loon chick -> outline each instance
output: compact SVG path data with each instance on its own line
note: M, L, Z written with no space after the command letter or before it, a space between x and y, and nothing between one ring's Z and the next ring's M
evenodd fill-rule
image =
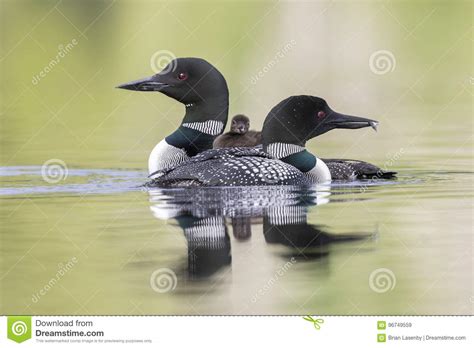
M201 152L212 148L213 140L224 131L227 122L229 99L229 94L225 78L215 67L203 59L197 58L178 58L173 60L159 73L150 77L117 86L117 88L138 91L158 91L176 100L185 105L185 115L178 129L159 142L154 148L149 156L148 167L150 174L179 164Z
M238 114L232 118L230 131L219 136L214 140L213 147L214 149L218 148L235 147L253 147L257 145L261 144L261 132L249 130L250 125L250 121L248 117L242 114Z
M228 148L208 150L174 167L160 172L160 176L145 185L150 187L228 186L293 185L306 185L331 181L331 173L326 164L315 156L306 150L305 145L308 140L336 128L356 129L366 127L375 127L378 122L374 120L341 114L330 109L325 100L316 96L291 96L278 104L270 111L265 120L262 131L263 147L245 148Z

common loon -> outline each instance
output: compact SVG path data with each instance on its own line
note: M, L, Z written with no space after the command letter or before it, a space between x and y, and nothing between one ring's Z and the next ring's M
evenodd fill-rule
M396 172L383 171L379 167L363 161L346 159L334 159L320 158L328 166L332 180L365 179L389 179L394 177ZM260 131L248 131L250 124L250 120L245 115L238 115L233 118L231 131L227 133L223 134L216 138L213 148L234 147L250 147L262 144L262 136ZM239 118L234 127L234 120L240 116L243 118ZM372 127L376 130L377 125L372 123ZM238 131L233 129L238 127ZM245 127L243 124L245 121Z
M178 129L158 143L154 148L149 156L148 167L150 174L171 167L176 166L203 151L212 148L213 140L224 131L227 122L229 101L229 95L226 81L222 74L212 65L203 59L199 58L178 58L173 60L159 73L150 77L116 86L119 88L143 92L158 91L176 100L185 105L185 115Z
M254 131L249 129L250 125L250 121L248 117L244 115L240 114L233 117L231 123L231 127L230 131L219 136L214 140L213 147L214 149L218 148L233 147L253 147L257 145L261 144L261 132Z
M207 150L180 164L152 173L156 177L145 186L152 187L229 186L290 185L307 185L332 181L332 176L330 170L324 162L306 150L305 145L308 140L336 128L354 129L368 127L376 128L377 121L365 118L340 114L330 109L325 100L318 97L302 95L290 97L282 101L273 108L265 119L262 131L263 147L244 148L240 147ZM346 179L353 179L357 177L356 169L372 166L364 162L354 161L350 166L345 164L344 169L339 168Z

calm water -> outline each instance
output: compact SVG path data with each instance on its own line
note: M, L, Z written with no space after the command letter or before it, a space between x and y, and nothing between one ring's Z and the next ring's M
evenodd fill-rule
M472 4L465 1L329 1L307 2L228 1L224 2L103 0L84 4L77 1L1 1L2 42L0 52L2 77L0 105L0 314L316 314L473 314L473 149ZM230 115L243 112L251 118L252 129L260 129L267 112L288 95L309 94L324 97L334 110L379 120L378 134L369 129L332 131L309 143L310 151L322 157L362 159L399 172L398 181L340 184L303 191L292 188L185 191L144 191L140 187L146 180L146 162L151 148L180 124L184 107L161 94L116 90L115 85L154 74L164 49L170 57L198 56L213 62L226 78L230 92ZM42 174L42 165L50 160L52 170Z
M3 182L1 211L6 227L2 235L2 308L5 313L59 314L63 313L98 314L175 314L296 313L353 314L384 313L401 314L472 313L472 242L471 217L472 173L448 171L431 172L404 170L397 181L374 183L366 182L316 187L312 191L293 188L248 188L145 191L136 187L144 181L145 172L134 170L69 170L67 179L57 184L47 184L42 179L40 167L3 167L1 173Z

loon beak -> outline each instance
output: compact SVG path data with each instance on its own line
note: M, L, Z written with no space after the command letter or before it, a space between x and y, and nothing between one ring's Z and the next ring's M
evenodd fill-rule
M349 115L341 114L336 112L332 112L328 121L328 123L332 128L355 129L367 127L370 127L377 131L378 124L379 122L375 120L360 117Z
M158 81L158 76L153 76L142 79L133 81L115 87L118 88L136 91L161 91L169 86L168 84Z

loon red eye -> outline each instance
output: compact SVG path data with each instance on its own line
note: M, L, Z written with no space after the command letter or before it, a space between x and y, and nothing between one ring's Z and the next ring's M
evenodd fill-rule
M186 73L182 72L178 74L178 79L182 81L186 80L188 77L188 75Z
M319 111L317 115L318 118L324 118L326 115L327 114L323 111Z

